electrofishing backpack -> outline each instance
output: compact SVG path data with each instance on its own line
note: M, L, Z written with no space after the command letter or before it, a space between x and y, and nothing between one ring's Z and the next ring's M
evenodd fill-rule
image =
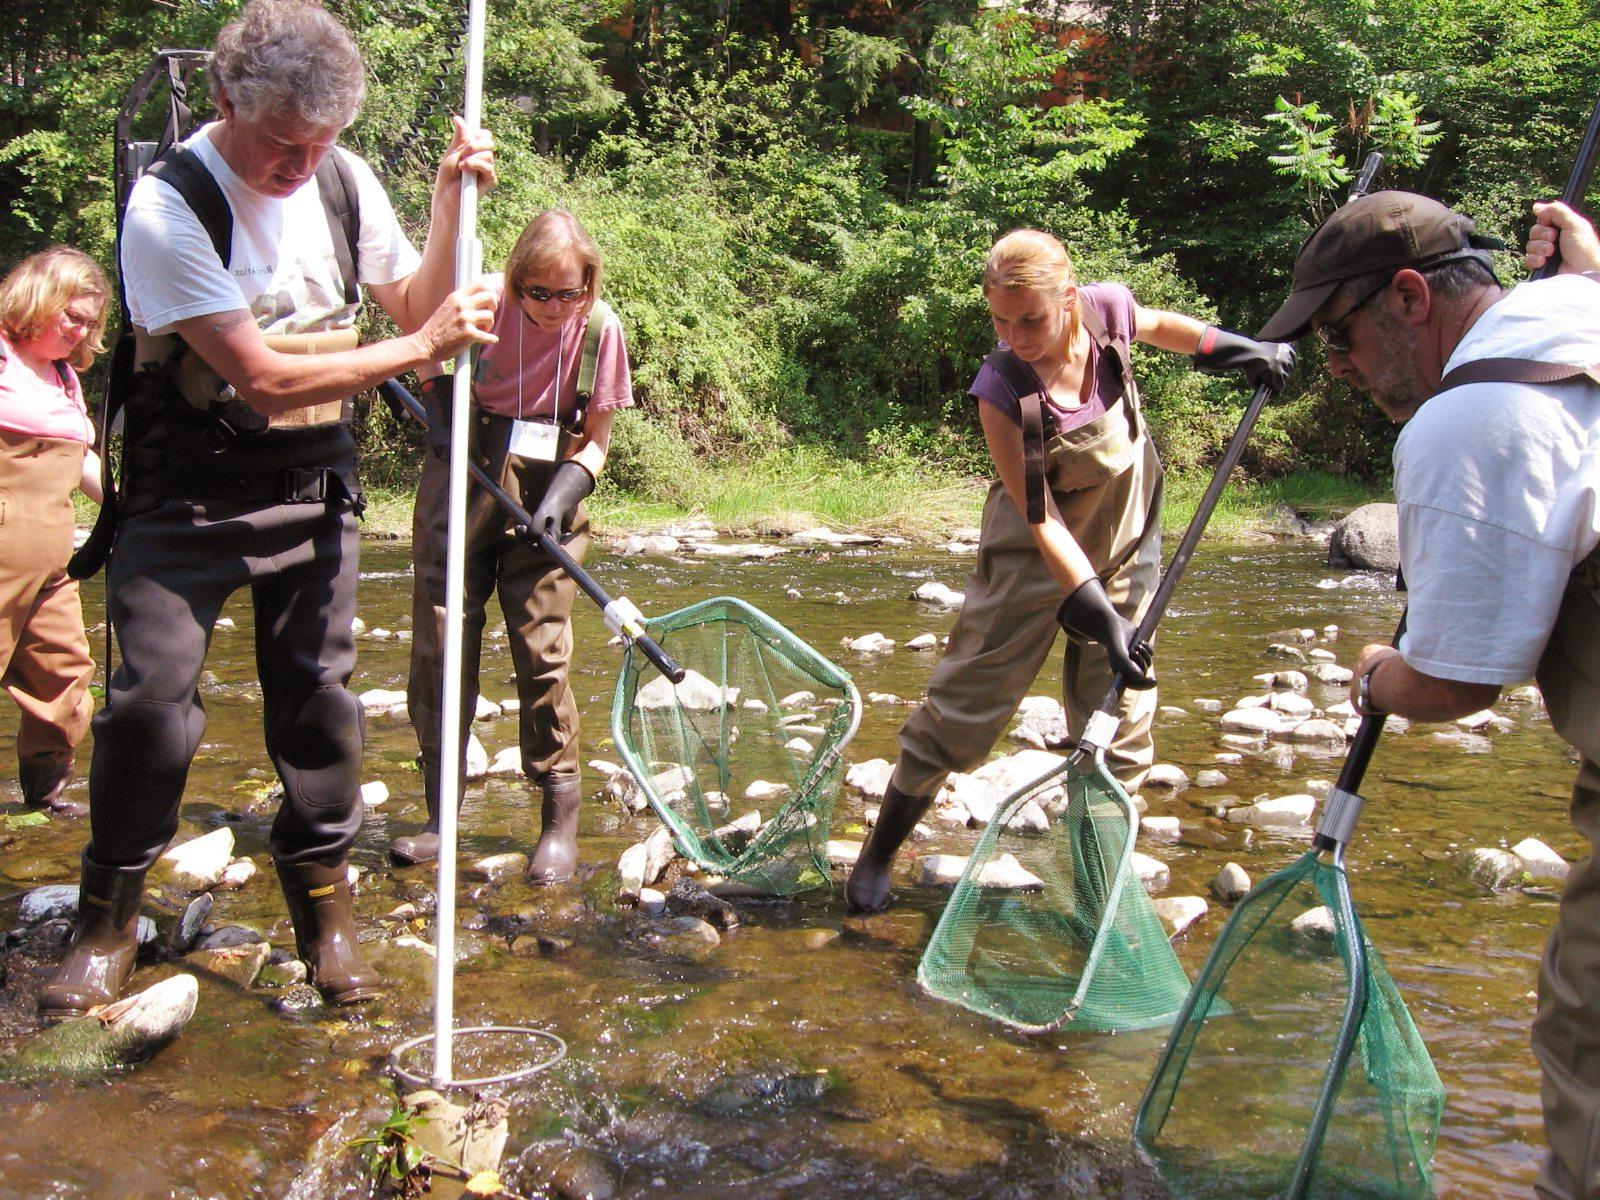
M148 367L140 362L120 267L126 210L134 186L147 172L163 180L181 196L200 222L224 266L231 260L233 217L220 187L196 156L180 144L198 125L189 98L211 57L211 51L162 48L125 95L116 119L114 157L115 242L122 321L107 364L96 447L100 453L104 502L89 537L70 559L67 572L75 579L89 578L101 569L110 553L128 474L129 430L124 430L123 453L114 466L109 439L124 419L127 401L137 388L136 377ZM355 257L360 225L357 185L344 155L336 149L320 163L316 175L347 303L359 300ZM136 137L136 127L155 89L164 82L167 94L165 119L155 137ZM155 392L165 391L186 352L186 345L175 337L173 348L155 369ZM210 416L223 422L223 402L219 400Z

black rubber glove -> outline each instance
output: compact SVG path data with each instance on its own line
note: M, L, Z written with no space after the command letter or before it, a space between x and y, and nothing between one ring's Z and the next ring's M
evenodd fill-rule
M544 495L532 515L532 530L557 540L568 531L577 507L595 488L595 478L585 466L575 460L569 459L557 465Z
M1237 370L1242 372L1253 389L1266 385L1279 392L1295 366L1295 352L1292 344L1268 341L1258 341L1216 326L1208 326L1202 334L1199 347L1193 357L1194 368L1210 374Z
M1099 578L1091 578L1066 597L1058 609L1057 621L1068 634L1098 643L1106 648L1113 669L1123 677L1127 687L1138 690L1153 687L1156 681L1148 673L1154 655L1148 642L1136 640L1137 629L1119 614L1112 605Z

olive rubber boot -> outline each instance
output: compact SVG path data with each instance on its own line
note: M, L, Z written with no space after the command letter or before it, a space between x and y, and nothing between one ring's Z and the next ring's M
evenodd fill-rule
M858 913L878 913L888 906L890 894L890 875L895 855L932 803L933 796L910 796L901 792L890 781L877 819L845 884L845 896L848 910Z
M431 862L437 859L440 847L440 808L438 796L438 771L424 762L422 769L426 807L429 817L418 834L397 836L390 844L390 857L398 865L406 866ZM467 789L464 771L457 790L458 811Z
M82 859L79 903L73 939L66 956L39 993L37 1004L40 1016L48 1020L78 1016L116 999L133 971L137 954L136 932L146 869L107 868L93 863L85 852Z
M530 859L528 877L532 882L540 884L558 884L572 879L578 861L577 838L578 817L581 800L581 779L576 776L546 778L542 786L541 835Z
M72 752L58 752L19 760L19 782L23 803L30 807L43 807L62 816L81 817L88 815L88 806L81 802L62 799L64 790L73 777L74 761Z
M348 1005L376 998L382 991L381 978L362 959L358 950L352 898L346 864L342 858L335 866L316 863L292 864L275 862L295 934L297 955L307 966L309 979L330 1005Z

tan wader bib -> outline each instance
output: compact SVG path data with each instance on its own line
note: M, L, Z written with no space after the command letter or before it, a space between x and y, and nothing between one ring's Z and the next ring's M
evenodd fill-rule
M1548 941L1540 969L1538 1010L1533 1025L1533 1047L1542 1069L1542 1096L1549 1152L1536 1179L1536 1193L1547 1200L1600 1200L1600 553L1598 549L1574 569L1536 675L1555 729L1582 758L1571 801L1571 823L1589 841L1590 855L1572 867L1564 888L1556 927Z
M179 360L173 372L173 386L191 405L203 412L220 403L223 417L242 429L322 426L350 420L353 408L351 399L333 400L263 417L238 398L200 355L186 351ZM295 334L263 335L267 346L276 352L298 355L325 354L355 349L360 342L356 328L346 328ZM160 366L179 341L175 335L152 336L136 329L136 364Z
M966 585L965 600L944 655L931 676L926 701L902 727L894 785L908 795L933 795L950 771L970 772L987 758L1037 677L1060 631L1055 614L1064 597L1061 586L1047 570L1024 517L999 481L992 483L984 510L977 565ZM1094 566L1118 612L1133 623L1139 621L1160 579L1159 513L1164 472L1144 426L1134 383L1129 377L1124 396L1093 422L1052 437L1046 444L1046 482L1067 525ZM1069 638L1063 662L1062 696L1070 738L1075 741L1110 686L1113 673L1103 647ZM1122 724L1106 756L1107 766L1131 793L1141 785L1154 757L1151 729L1157 691L1126 691L1118 713Z
M0 430L0 680L22 712L16 740L19 760L72 751L86 734L93 709L89 689L94 669L84 628L78 584L64 572L72 550L74 518L71 496L80 481L86 446L74 440L38 437Z

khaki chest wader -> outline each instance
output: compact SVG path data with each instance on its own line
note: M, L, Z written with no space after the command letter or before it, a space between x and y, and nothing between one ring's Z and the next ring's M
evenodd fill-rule
M950 771L970 771L984 760L1014 716L1018 703L1032 686L1060 632L1055 616L1064 592L1043 562L1027 522L1000 481L994 482L985 504L977 563L966 585L966 598L944 654L930 679L927 700L902 727L895 787L909 795L930 795ZM1159 511L1163 470L1144 424L1126 345L1110 338L1093 310L1084 308L1085 325L1100 348L1100 364L1114 363L1123 383L1122 395L1091 423L1059 433L1047 432L1037 389L1017 389L1022 406L1027 504L1043 520L1047 487L1068 527L1094 566L1118 612L1135 623L1154 594L1160 573ZM1112 672L1103 648L1069 640L1064 653L1062 691L1070 738L1076 739L1111 684ZM1154 758L1151 730L1156 690L1125 692L1118 736L1107 752L1107 767L1131 791L1137 789Z

